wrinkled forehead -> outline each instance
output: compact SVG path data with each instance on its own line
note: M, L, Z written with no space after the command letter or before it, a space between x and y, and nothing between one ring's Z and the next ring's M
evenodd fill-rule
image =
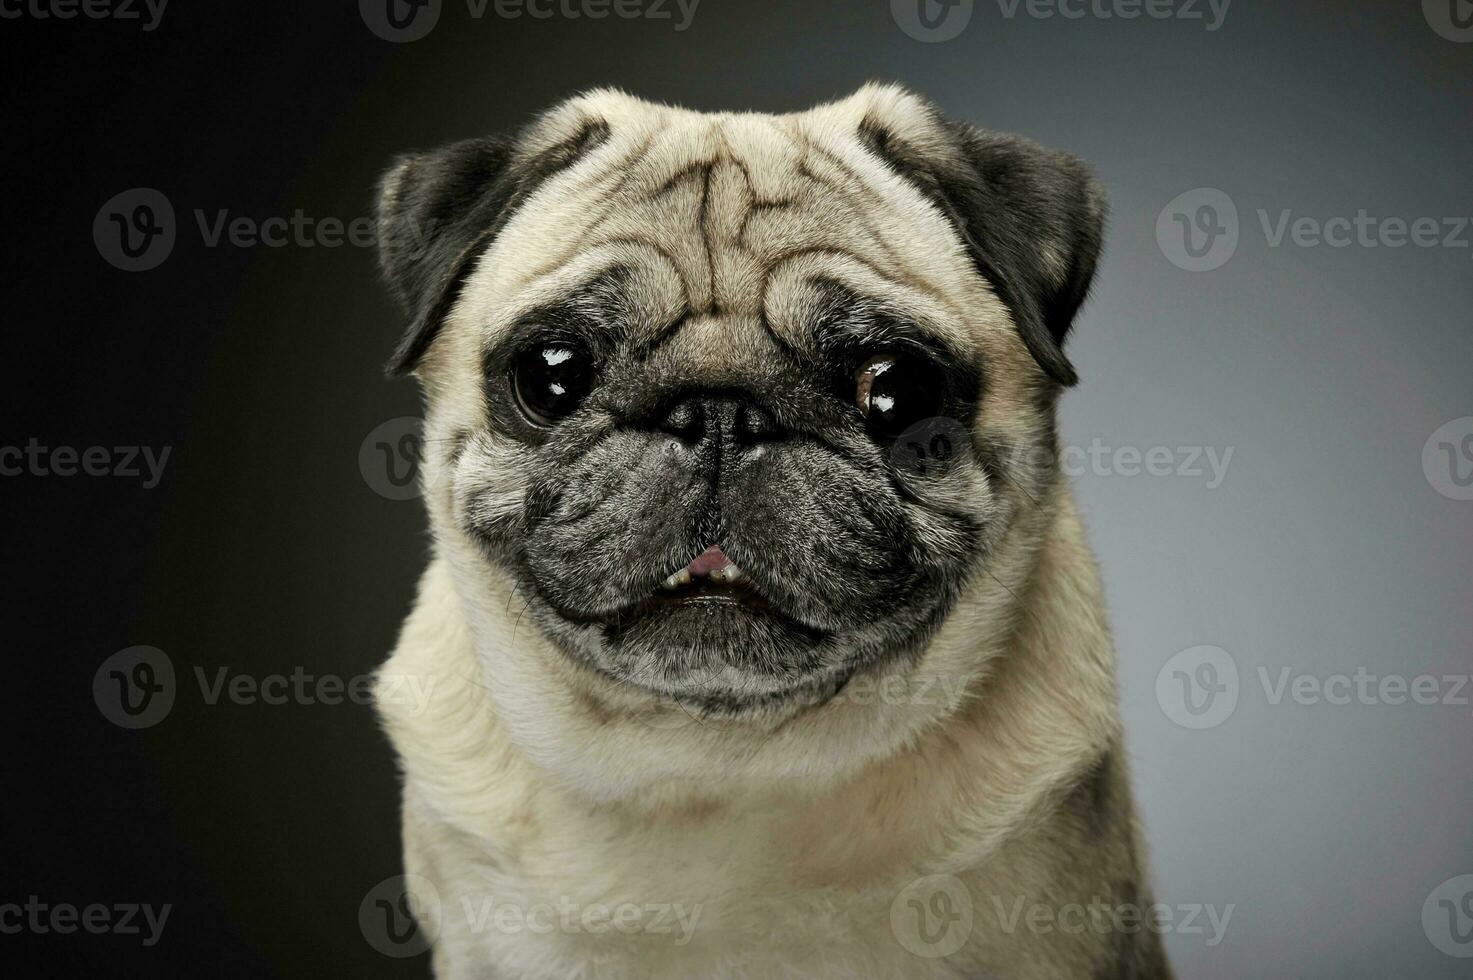
M621 328L648 342L681 322L704 325L703 345L769 331L775 341L802 345L817 308L840 294L879 305L967 357L980 356L990 334L1007 335L1008 317L972 265L954 227L927 198L864 147L857 119L837 107L799 115L705 114L641 104L639 110L613 114L605 140L538 188L506 225L469 278L458 312L491 342L537 310L616 289L632 316Z

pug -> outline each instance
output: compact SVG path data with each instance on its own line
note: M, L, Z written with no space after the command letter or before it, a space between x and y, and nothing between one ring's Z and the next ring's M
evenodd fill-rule
M1095 272L1106 206L1101 187L1076 158L951 120L900 87L870 84L845 99L795 114L699 113L601 89L560 104L514 136L473 139L397 160L380 183L378 209L382 270L411 320L389 370L418 378L426 399L422 484L435 546L397 648L381 673L379 711L403 767L404 899L440 978L1162 978L1170 975L1154 930L1115 703L1113 656L1095 567L1058 464L1056 402L1077 377L1063 345ZM430 698L396 698L408 679Z

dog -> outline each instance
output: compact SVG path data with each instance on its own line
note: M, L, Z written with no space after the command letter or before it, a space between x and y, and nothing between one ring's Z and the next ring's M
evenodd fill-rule
M920 96L874 83L843 99L795 114L700 113L602 89L570 99L513 136L473 139L397 160L379 184L380 265L410 320L389 372L418 378L426 399L421 479L435 547L396 649L380 674L378 711L403 767L404 886L440 978L1169 978L1157 933L1128 924L1150 902L1121 743L1110 640L1094 563L1057 461L1056 402L1077 377L1063 344L1094 277L1107 205L1100 185L1077 158L948 119ZM1039 925L1089 907L1124 912L1082 929ZM391 696L407 677L433 694L424 704Z

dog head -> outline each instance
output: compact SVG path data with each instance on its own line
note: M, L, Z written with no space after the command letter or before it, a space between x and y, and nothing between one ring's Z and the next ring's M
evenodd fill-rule
M893 87L869 86L847 99L796 115L700 114L604 90L572 99L512 138L476 139L400 160L381 183L379 214L383 270L413 320L390 369L418 376L427 391L426 496L440 554L450 565L494 684L533 684L536 673L576 675L582 689L613 697L650 695L730 718L787 712L825 702L859 674L905 671L922 661L939 629L976 614L975 582L1020 585L1021 564L1004 564L1003 545L1056 482L1053 414L1057 392L1075 380L1062 344L1092 279L1103 220L1102 192L1074 158L946 120L924 101Z

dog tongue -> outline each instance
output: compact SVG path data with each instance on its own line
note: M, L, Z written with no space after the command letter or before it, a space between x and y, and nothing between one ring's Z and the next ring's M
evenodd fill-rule
M701 577L708 576L714 571L731 564L730 560L719 547L713 546L708 548L693 560L686 568L693 577Z

